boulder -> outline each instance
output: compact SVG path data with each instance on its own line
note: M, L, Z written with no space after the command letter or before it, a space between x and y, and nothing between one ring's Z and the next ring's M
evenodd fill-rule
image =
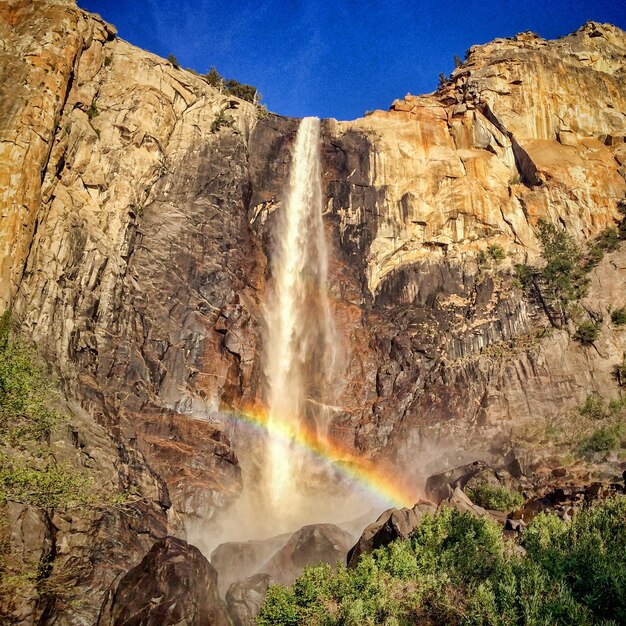
M269 574L279 584L287 585L293 582L301 573L305 567L319 562L334 565L339 561L343 563L349 548L353 544L354 537L334 524L314 524L305 526L293 534L287 543L266 562L259 568L259 572Z
M523 448L515 447L509 451L505 457L505 466L512 476L519 479L528 475L530 463L528 453Z
M426 480L426 495L435 502L439 503L451 497L456 487L463 489L470 480L489 466L485 462L477 460L472 463L461 466L447 471L432 475Z
M228 590L226 597L226 601L230 617L234 626L254 626L255 622L255 618L259 612L268 589L273 583L272 577L267 574L257 574L246 579L232 584Z
M225 606L219 597L217 589L217 573L198 549L182 540L172 537L167 537L155 544L142 561L123 576L114 591L108 593L97 626L229 626L229 620Z
M223 598L233 583L247 579L257 572L259 568L263 564L286 544L290 537L289 533L261 540L253 540L242 542L225 542L216 547L210 557L210 562L218 573L218 589L220 594Z
M461 513L469 513L477 517L483 517L488 514L485 509L473 503L463 491L458 487L456 487L450 497L441 503L441 506L447 506L455 509Z
M424 513L435 513L436 507L431 502L420 501L411 509L406 508L398 509L390 509L386 511L373 523L364 530L359 540L349 551L347 557L347 563L349 567L355 567L361 555L365 553L370 553L377 548L388 545L394 540L407 538L420 524Z

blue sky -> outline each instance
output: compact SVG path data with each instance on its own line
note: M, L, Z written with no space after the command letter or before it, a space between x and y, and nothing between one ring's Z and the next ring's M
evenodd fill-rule
M119 29L119 37L162 56L173 53L182 65L204 74L213 64L223 76L255 85L263 95L263 101L269 109L281 114L300 117L307 115L352 119L371 109L388 108L392 101L409 93L426 93L435 90L439 73L452 71L454 54L462 58L466 49L472 45L530 30L548 39L570 33L589 19L613 23L626 30L626 2L622 0L502 0L496 3L485 0L262 0L235 0L77 0L80 7L100 14Z

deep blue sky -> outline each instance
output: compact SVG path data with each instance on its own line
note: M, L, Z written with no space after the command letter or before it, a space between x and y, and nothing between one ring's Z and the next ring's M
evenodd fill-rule
M222 75L255 85L264 96L263 100L269 109L284 115L299 116L311 115L349 119L361 116L366 110L378 108L386 109L395 98L434 91L440 72L450 73L454 55L462 56L471 45L531 30L548 39L570 33L589 19L616 24L626 30L626 0L502 0L498 2L483 0L151 0L77 0L80 7L99 13L118 28L119 36L140 47L163 56L173 53L182 65L204 74L213 64Z

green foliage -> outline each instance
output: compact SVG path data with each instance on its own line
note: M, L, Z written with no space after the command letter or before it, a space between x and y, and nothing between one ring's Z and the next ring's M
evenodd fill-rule
M626 355L621 364L616 365L614 371L615 378L617 379L619 385L622 386L626 383Z
M620 241L626 240L626 200L619 201L617 206L618 210L623 217L622 218L618 225L618 237Z
M539 220L537 234L542 250L542 256L545 262L544 268L535 268L524 264L516 265L516 276L521 286L537 298L553 326L562 327L568 319L569 306L587 294L589 280L586 273L591 269L580 246L565 230L543 220Z
M441 72L440 74L439 72L438 83L438 89L445 87L449 80L445 73Z
M254 86L240 82L234 79L225 79L217 70L213 65L208 73L204 77L208 84L219 90L252 103L260 107L259 112L261 116L267 115L267 110L264 106L259 104L262 98L262 96Z
M584 345L591 345L598 338L600 330L601 323L597 321L583 321L576 329L573 335L574 340Z
M97 107L97 98L94 98L86 112L88 116L89 120L91 120L99 115L99 111Z
M212 66L208 73L204 76L209 85L220 90L221 91L224 87L224 78L222 77L214 66Z
M227 92L232 95L255 104L261 100L261 95L254 86L240 82L234 79L227 79L224 84Z
M529 559L539 564L552 580L566 584L574 598L592 612L595 622L602 620L613 620L618 623L626 623L626 511L626 497L619 497L589 510L583 510L569 523L552 516L542 514L536 517L526 530L521 541Z
M528 555L521 556L506 548L501 531L493 522L445 508L425 518L411 539L396 542L362 557L354 570L340 566L333 573L327 564L309 567L291 587L274 586L270 588L256 622L262 626L348 626L434 624L500 626L581 626L609 620L622 624L626 618L626 497L581 514L568 524L553 516L539 515L529 526L522 539Z
M233 127L234 123L233 117L225 113L225 110L221 109L218 113L216 117L213 121L211 125L211 132L214 133L218 132L222 127Z
M602 231L594 238L593 243L602 250L606 252L611 252L615 250L619 247L619 233L617 227L609 227Z
M518 493L503 486L484 483L467 490L468 497L476 504L487 509L508 512L516 509L522 506L523 502L523 497Z
M506 254L504 250L503 247L497 244L493 244L488 247L487 252L489 256L494 262L499 263L506 258Z
M454 64L455 68L459 67L461 66L463 62L459 56L458 55L454 55Z
M626 325L626 307L622 307L611 312L611 320L614 325Z
M70 507L92 502L93 495L90 489L90 480L80 472L62 464L57 463L44 443L58 424L65 419L55 408L55 392L50 378L43 369L35 364L34 352L19 340L11 340L11 316L6 312L0 319L0 504L10 500L47 508Z
M477 262L480 269L487 269L493 266L497 266L507 257L503 247L498 244L492 244L487 247L486 251L481 249L477 256Z
M91 490L92 480L88 477L79 473L72 467L56 463L52 457L37 460L37 465L31 460L27 461L18 457L3 456L0 452L0 504L4 504L7 500L37 506L44 508L68 508L95 503L95 495Z
M583 455L590 455L598 453L607 453L620 448L622 441L626 435L626 427L622 422L610 425L601 427L595 431L592 435L582 440L579 445L579 452Z
M606 418L608 415L608 408L603 398L595 393L588 395L584 403L580 406L578 410L581 415L588 417L594 420L600 420Z
M62 417L52 406L50 401L54 394L51 382L43 370L35 365L33 352L21 342L10 340L10 316L5 312L0 327L0 443L9 443L15 446L22 446L28 441L46 439Z
M626 396L611 399L608 405L609 413L613 415L617 414L626 409Z
M177 59L173 53L169 53L171 54L168 54L167 61L177 69L179 69L180 65Z

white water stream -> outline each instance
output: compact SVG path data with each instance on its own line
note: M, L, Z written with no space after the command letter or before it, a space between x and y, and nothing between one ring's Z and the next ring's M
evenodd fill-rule
M323 206L320 159L320 119L309 117L301 121L296 137L288 186L283 207L278 212L273 234L273 252L271 258L271 286L263 309L267 330L264 369L267 383L268 427L270 438L268 444L268 466L271 497L274 504L284 503L297 493L306 473L305 462L297 448L280 436L289 430L295 435L304 428L320 441L326 437L330 412L336 402L339 361L338 341L328 301L328 253L322 217Z

